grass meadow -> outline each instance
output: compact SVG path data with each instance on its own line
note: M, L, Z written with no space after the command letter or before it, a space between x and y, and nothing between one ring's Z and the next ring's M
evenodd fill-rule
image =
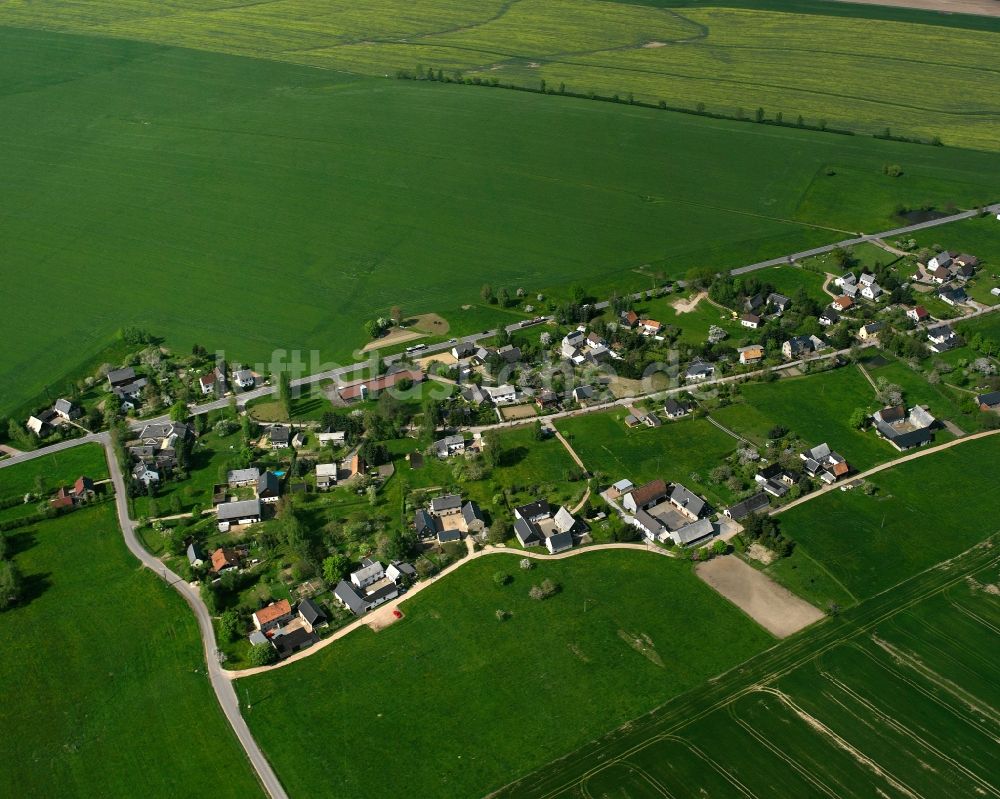
M630 429L622 422L628 411L622 407L612 411L594 413L558 420L555 425L566 437L589 470L604 475L603 482L613 482L626 477L637 485L658 478L682 483L693 491L703 494L718 508L733 501L734 497L726 485L714 484L709 481L709 472L737 449L739 442L704 419L685 419L665 423L659 428L638 427Z
M780 517L783 530L857 600L867 598L947 558L1000 531L1000 497L995 489L995 474L990 467L1000 456L1000 437L996 436L972 441L894 467L868 478L879 489L877 494L869 497L859 490L844 492L834 491L785 512ZM806 592L805 598L817 600Z
M345 360L366 340L363 322L398 305L408 314L438 311L457 335L485 328L498 314L477 304L482 283L549 295L567 283L644 288L652 271L675 277L698 265L735 266L836 239L861 215L873 230L890 224L898 201L970 203L990 194L1000 155L925 147L671 114L635 107L464 86L388 81L291 64L139 42L0 27L0 83L10 89L0 99L0 169L6 178L0 209L5 222L6 262L15 273L46 275L45 315L30 281L9 281L0 331L12 344L0 358L0 414L21 406L104 349L125 325L144 326L181 352L196 343L246 363L266 363L275 348L315 351L322 361ZM165 32L189 15L179 11L165 18L152 3L129 6L3 6L0 21L34 24L34 15L52 12L51 27L98 24L123 38L135 32L111 25L103 11ZM830 208L819 223L798 210L828 182L857 201ZM266 11L282 16L284 4L264 4L235 11L245 31ZM435 9L455 20L482 10L458 3ZM906 175L895 180L880 174L885 162L902 162ZM828 164L849 164L855 172L826 176ZM422 7L396 20L402 28L428 11ZM187 30L206 30L201 17L192 11ZM866 191L869 182L886 182L888 195ZM376 20L380 11L366 7L363 17ZM327 16L346 21L339 6Z
M797 15L795 5L771 3L764 7L694 7L687 3L621 3L602 0L440 0L415 6L396 0L377 0L362 7L338 0L319 8L303 0L286 0L230 7L198 0L166 13L151 0L122 5L106 0L80 5L47 1L0 6L0 24L92 34L276 60L381 77L400 69L427 68L537 88L541 81L583 94L617 95L693 109L700 104L715 113L752 115L758 106L793 123L801 114L808 122L878 133L888 126L899 134L938 137L955 146L997 150L993 125L1000 98L992 76L998 26L993 20L939 25L940 16L910 12L872 23L872 12L863 9L850 16L839 8Z
M364 627L331 647L291 667L238 681L238 691L252 707L245 716L292 796L325 795L333 784L342 792L358 792L376 782L386 794L446 797L480 796L573 747L766 648L774 639L695 577L688 563L637 552L594 552L566 560L539 563L531 572L518 569L516 556L493 555L470 563L404 605L405 620L376 634ZM546 577L561 584L561 593L542 602L528 599L528 588ZM389 748L382 757L366 757L357 749L357 741L382 741ZM498 588L492 577L498 570L512 575L511 584ZM507 621L496 620L497 608L510 612Z
M52 454L0 470L0 500L30 492L54 493L61 485L69 485L82 475L95 480L106 479L109 475L104 451L101 445L94 443L80 445Z
M9 551L26 580L25 602L0 614L0 635L8 654L0 660L0 679L11 689L0 709L5 765L0 777L0 795L29 797L119 797L132 796L161 797L210 795L238 799L263 795L244 754L223 716L207 678L196 621L184 601L150 572L140 569L124 545L112 502L7 534Z

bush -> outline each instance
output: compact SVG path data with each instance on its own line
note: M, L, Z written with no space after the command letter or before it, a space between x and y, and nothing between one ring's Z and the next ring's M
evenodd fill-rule
M503 572L496 572L493 576L494 583L498 586L504 586L509 584L513 581L511 575Z
M550 597L559 592L560 586L550 579L546 578L539 584L532 586L529 592L529 597L536 600L541 601Z
M270 643L261 643L253 646L249 653L248 660L252 666L266 666L272 664L276 659L278 655Z

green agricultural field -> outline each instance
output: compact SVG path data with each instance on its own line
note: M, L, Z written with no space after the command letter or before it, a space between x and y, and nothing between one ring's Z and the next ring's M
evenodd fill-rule
M973 796L997 793L1000 758L994 742L1000 728L995 709L1000 701L994 652L996 626L1000 621L1000 599L996 596L1000 562L988 542L960 555L943 568L929 570L749 660L719 679L677 698L497 793L499 797L575 799L602 796L640 799L666 796L767 797L794 799L806 796L866 797ZM923 528L926 533L939 532L932 522Z
M1000 352L1000 313L990 313L965 322L959 323L956 327L961 334L968 339L977 334L995 344L994 353ZM962 354L966 357L970 357L974 354L969 350L965 350Z
M809 123L881 133L887 125L896 133L940 138L952 145L995 150L994 118L1000 105L992 69L999 26L993 21L939 25L941 17L912 11L893 18L863 9L850 16L841 8L798 15L795 4L770 4L766 7L691 7L691 3L619 3L600 0L486 0L436 0L415 6L398 0L378 0L361 8L344 0L335 0L319 9L304 0L291 0L227 7L205 0L195 0L168 13L150 0L124 5L105 0L83 6L47 1L0 4L0 24L101 35L278 60L381 77L402 69L422 72L426 69L537 89L544 80L552 90L627 96L648 102L753 117L758 107L795 125L800 115Z
M692 490L705 496L718 508L733 501L734 496L727 486L709 482L709 472L735 451L739 442L704 419L685 419L665 423L659 428L639 427L628 429L622 420L628 411L622 408L607 412L593 413L557 421L556 426L568 439L589 470L603 474L606 483L627 478L638 484L657 478L680 482Z
M15 466L0 469L0 499L32 492L50 493L55 491L62 485L68 485L81 476L87 476L95 480L106 479L109 474L104 451L100 444L93 443L80 445L49 455L31 460Z
M719 121L626 106L464 86L378 80L296 65L127 41L0 27L0 115L8 122L0 132L5 263L19 274L46 274L46 314L39 314L30 280L8 285L0 331L13 345L0 356L0 414L19 407L98 357L124 325L144 326L181 352L196 343L244 362L267 364L274 349L316 351L314 369L349 358L365 340L363 322L400 304L406 314L435 311L447 317L454 335L485 328L501 315L476 305L483 282L534 293L572 282L603 287L645 285L653 271L678 277L695 265L735 266L840 238L848 220L861 214L874 230L890 223L897 200L860 190L872 178L898 188L920 180L919 201L968 203L990 198L1000 155ZM858 199L809 227L796 210L826 177L825 164L850 164L865 181L837 174L838 193ZM126 37L131 33L109 25L101 10L165 32L186 13L163 17L159 5L97 5L75 20ZM0 18L31 25L32 14L74 15L83 7L3 4ZM234 12L248 31L268 7L257 5ZM906 177L894 180L880 173L885 161L906 163ZM328 14L341 25L360 18L338 8ZM380 10L365 6L364 19L377 19ZM185 23L207 30L196 13ZM295 46L315 45L304 33ZM469 3L466 18L483 13Z
M1000 495L995 489L995 472L986 466L1000 459L1000 435L970 441L888 469L869 478L879 491L872 497L859 490L831 492L780 514L782 529L856 599L864 599L1000 531Z
M694 576L688 564L654 554L620 552L591 552L567 560L543 562L531 571L521 571L514 555L493 555L471 562L402 606L405 620L376 634L365 627L292 667L238 681L238 691L252 707L246 714L248 723L292 796L323 796L335 784L340 792L357 793L377 781L387 795L454 797L480 796L571 748L730 667L768 646L773 639ZM562 592L542 603L528 598L528 588L546 578L559 582ZM384 741L390 748L384 758L359 757L356 741ZM498 588L492 577L497 570L511 574L512 584ZM505 622L496 620L498 607L512 614Z
M860 471L890 459L896 451L869 432L863 432L851 427L849 418L856 408L877 409L878 404L874 389L855 366L847 366L835 370L767 383L748 383L740 387L741 401L712 411L712 416L731 429L763 446L772 427L780 425L804 440L809 447L825 442L845 457L852 467Z
M245 756L224 718L207 679L197 624L185 602L149 571L140 569L124 545L112 502L7 534L9 549L28 586L24 604L0 614L0 634L8 654L0 660L0 680L14 687L0 709L5 766L0 777L0 794L7 796L60 796L125 797L141 792L146 797L200 796L206 791L206 764L211 763L213 795L241 798L263 795ZM21 467L0 472L5 477Z

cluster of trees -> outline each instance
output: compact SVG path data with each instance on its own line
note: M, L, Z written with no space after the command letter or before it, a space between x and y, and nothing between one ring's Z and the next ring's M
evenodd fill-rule
M711 560L715 557L727 554L729 550L729 546L725 540L717 539L711 544L691 551L690 555L690 559L695 562L703 562Z
M538 584L533 585L529 591L529 597L537 601L541 601L555 595L560 591L560 585L547 577Z
M8 543L6 536L0 534L0 610L4 610L15 604L21 597L23 590L23 579L16 565L9 556Z
M742 535L752 542L758 542L781 557L788 557L794 549L794 542L781 534L778 520L768 515L755 513L746 518L742 523L744 528Z

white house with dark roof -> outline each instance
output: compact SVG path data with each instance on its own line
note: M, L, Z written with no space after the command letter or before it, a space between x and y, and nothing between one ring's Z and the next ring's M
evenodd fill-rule
M52 409L57 416L68 421L80 416L80 409L75 406L72 402L64 398L61 398L56 400Z
M253 499L222 503L216 507L217 528L222 532L227 532L234 525L244 525L257 523L261 521L261 500Z
M689 365L684 374L685 379L690 382L700 382L714 377L716 369L713 364L697 361Z
M233 372L233 383L239 388L245 390L253 388L255 384L255 378L252 372L248 369L240 369Z
M669 502L682 513L692 520L696 520L702 516L706 511L708 506L706 501L692 492L680 483L674 483L669 496Z

